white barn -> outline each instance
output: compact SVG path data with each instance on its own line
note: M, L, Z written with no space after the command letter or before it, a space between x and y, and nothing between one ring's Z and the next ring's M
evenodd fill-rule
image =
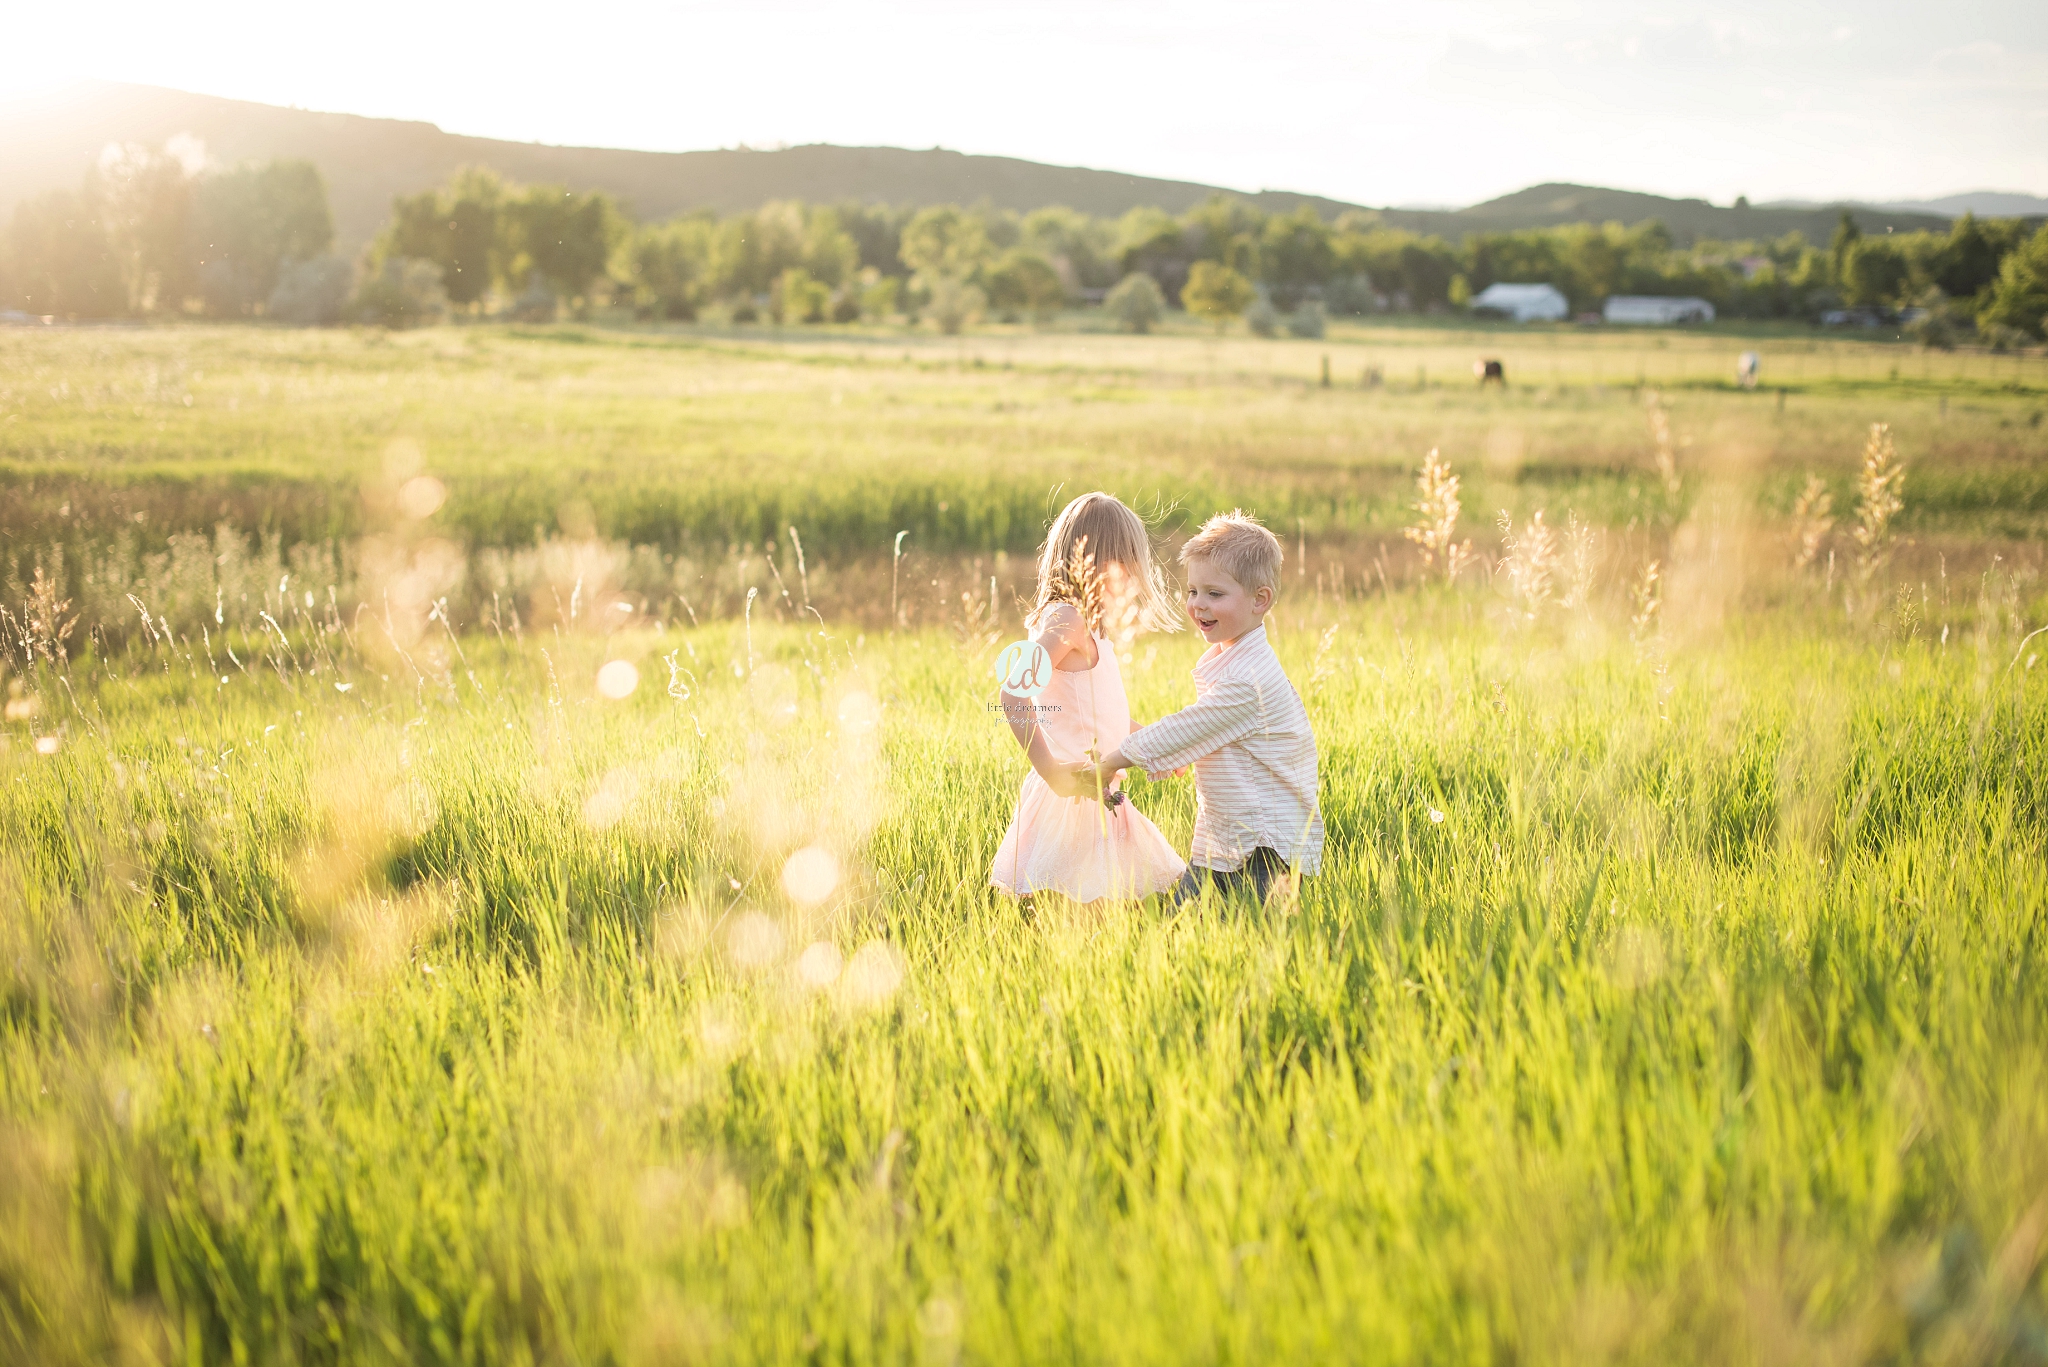
M1603 316L1607 323L1617 324L1660 325L1712 322L1717 314L1711 302L1695 297L1631 296L1614 295L1605 300Z
M1471 299L1471 307L1476 311L1489 311L1504 314L1518 322L1563 320L1569 315L1569 305L1565 296L1552 285L1537 283L1497 283L1487 287Z

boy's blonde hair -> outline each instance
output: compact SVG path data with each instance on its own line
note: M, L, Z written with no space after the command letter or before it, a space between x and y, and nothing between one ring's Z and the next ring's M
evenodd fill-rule
M1037 594L1028 620L1035 624L1052 604L1067 603L1079 609L1091 635L1125 638L1143 630L1177 631L1182 623L1152 558L1150 536L1142 518L1114 496L1097 490L1074 499L1059 513L1048 531L1040 559ZM1103 572L1109 564L1121 568L1125 590L1119 603L1109 603Z
M1284 552L1279 540L1252 516L1238 509L1211 517L1183 547L1179 555L1183 565L1195 559L1206 560L1249 591L1265 587L1278 594Z

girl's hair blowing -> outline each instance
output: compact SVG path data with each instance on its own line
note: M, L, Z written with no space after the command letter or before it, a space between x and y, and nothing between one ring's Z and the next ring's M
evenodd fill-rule
M1051 604L1064 603L1077 607L1092 635L1125 638L1143 630L1178 631L1181 622L1152 559L1149 532L1140 516L1112 495L1097 491L1076 498L1063 509L1049 529L1040 560L1037 596L1029 618L1035 622ZM1110 602L1104 573L1111 564L1122 570L1123 589L1118 602Z

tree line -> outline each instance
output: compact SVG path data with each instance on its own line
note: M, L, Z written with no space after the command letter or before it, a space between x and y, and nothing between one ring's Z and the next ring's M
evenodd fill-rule
M920 207L782 202L723 217L707 210L642 224L610 195L512 183L486 168L464 168L442 186L396 199L387 225L352 264L331 257L332 219L318 169L301 160L197 170L165 150L110 148L75 191L56 191L19 204L0 244L0 308L77 317L180 315L407 324L443 314L532 318L626 308L643 318L808 324L887 318L927 319L952 332L983 316L1019 320L1095 303L1139 331L1177 307L1222 325L1242 315L1256 332L1320 333L1325 316L1458 310L1492 282L1550 282L1582 313L1614 294L1699 295L1726 317L1817 320L1834 310L1862 310L1869 319L1906 317L1925 342L2040 339L2048 313L2048 227L1963 216L1946 233L1862 234L1848 214L1825 246L1795 233L1776 240L1676 243L1661 223L1578 225L1471 234L1458 243L1392 228L1369 210L1324 219L1309 205L1277 214L1220 194L1178 216L1151 207L1104 219L1055 205L1022 214L985 205Z
M310 162L282 160L203 172L174 153L132 146L110 146L74 190L56 190L18 203L0 241L0 308L85 319L188 313L237 318L290 310L288 296L305 283L289 277L324 258L333 241L333 222L323 178Z

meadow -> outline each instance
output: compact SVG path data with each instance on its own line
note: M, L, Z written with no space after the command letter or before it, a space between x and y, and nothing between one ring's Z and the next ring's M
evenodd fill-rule
M1308 343L992 332L966 338L574 329L319 334L247 328L0 333L6 719L0 751L0 1349L19 1362L2048 1362L2048 605L2043 361L1781 338L1363 329ZM1318 731L1330 843L1324 872L1277 905L1018 909L984 885L1024 764L988 704L1040 527L1060 498L1096 486L1155 510L1165 541L1234 502L1266 515L1291 552L1275 641ZM1401 535L1429 448L1459 471L1475 565L1448 585ZM1185 632L1131 642L1123 665L1141 718L1184 703L1196 647ZM1866 546L1853 533L1871 422L1887 422L1905 467L1904 508ZM1184 845L1194 793L1182 778L1134 787L1135 802ZM1833 495L1833 526L1792 512L1811 474ZM1766 391L1734 388L1733 351L1763 351ZM1510 390L1476 391L1476 354L1507 358Z

